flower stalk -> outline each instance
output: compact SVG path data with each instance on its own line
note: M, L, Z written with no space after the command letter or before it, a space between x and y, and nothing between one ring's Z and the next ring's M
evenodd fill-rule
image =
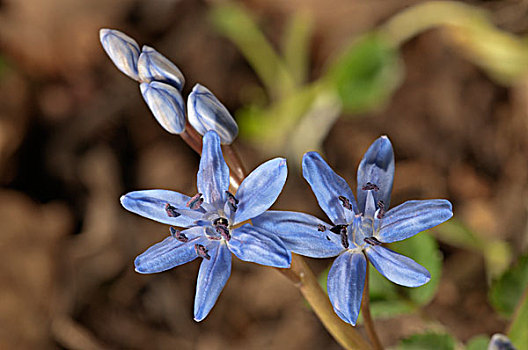
M361 309L364 323L366 330L368 336L373 346L373 349L378 350L382 350L383 348L376 331L374 325L373 320L371 316L370 310L369 275L369 268L367 267L365 279L365 284L363 292Z

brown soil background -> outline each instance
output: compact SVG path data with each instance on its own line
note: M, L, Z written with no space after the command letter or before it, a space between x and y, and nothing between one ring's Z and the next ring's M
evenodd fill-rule
M185 95L197 81L205 84L233 111L240 107L240 89L258 79L232 44L215 32L206 18L208 2L188 0L116 0L112 1L52 0L0 0L0 55L5 64L0 80L0 253L4 260L0 269L0 349L73 349L339 349L288 281L274 270L234 260L232 276L208 319L198 324L191 319L198 262L190 263L165 273L147 276L134 273L133 258L168 233L167 227L130 214L119 206L119 195L135 189L162 188L194 194L198 157L177 137L167 134L156 124L142 100L137 85L116 70L98 43L98 28L116 28L157 49L176 62L187 78ZM392 205L411 199L448 198L453 202L456 216L481 235L510 241L517 256L526 245L528 184L527 81L512 87L501 87L447 44L435 29L419 36L403 46L402 56L406 71L404 83L382 111L356 118L340 118L323 144L327 160L353 184L356 168L367 146L381 134L389 135L394 146L397 163ZM244 3L261 18L262 27L273 43L277 41L286 18L295 11L309 9L315 17L315 37L311 46L312 76L317 78L329 56L356 35L372 28L414 2L406 0L370 1L333 0L326 2L311 0L279 1L250 0ZM445 265L439 290L433 302L423 310L427 318L437 320L463 342L475 335L502 332L506 323L495 315L487 302L487 283L482 256L441 242ZM514 33L525 33L528 28L526 4L514 1L488 1L475 4L491 10L495 24ZM289 181L275 208L306 211L323 217L302 177L291 167ZM376 323L384 345L395 345L399 339L426 328L420 315L408 315ZM238 141L242 157L250 169L266 159L247 143ZM322 271L330 261L309 260L315 271Z

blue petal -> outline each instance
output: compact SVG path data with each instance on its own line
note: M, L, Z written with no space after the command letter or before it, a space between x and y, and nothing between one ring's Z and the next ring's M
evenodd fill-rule
M244 179L236 193L236 197L239 202L238 208L234 215L234 224L240 223L259 215L271 207L281 192L286 180L287 174L287 167L285 158L275 158L264 163L254 170Z
M408 201L388 211L382 219L380 231L376 236L381 242L390 243L403 240L413 236L418 233L431 228L442 223L452 217L452 207L450 202L446 200L439 199L435 200L418 200Z
M375 141L369 148L365 154L359 166L357 176L357 191L359 211L363 213L365 209L365 203L367 195L367 191L362 189L370 182L378 188L374 193L375 204L382 200L385 208L389 208L394 175L394 154L390 140L386 136L382 136Z
M291 259L291 255L282 241L273 233L262 228L256 227L249 224L246 224L232 231L232 236L228 243L228 246L232 253L242 260L268 266L283 268L290 268Z
M181 232L189 239L185 243L180 241L174 237L170 236L161 242L155 244L149 248L135 259L135 268L138 273L156 273L168 270L174 267L184 264L193 260L198 257L194 247L195 244L204 244L208 241L203 235L204 227L194 227L190 229Z
M265 229L274 233L281 239L288 249L295 253L305 256L316 258L326 258L336 256L344 249L341 244L341 239L339 235L332 233L329 229L333 226L313 216L303 213L284 211L266 211L263 214L252 219L253 226ZM319 225L327 230L323 232L320 231Z
M327 285L328 294L332 305L338 316L346 322L355 325L359 314L364 286L367 266L366 259L362 252L346 251L335 260L328 274Z
M190 197L184 195L176 192L165 190L146 190L131 192L121 197L121 203L124 208L132 212L142 216L165 224L183 227L189 227L194 225L196 221L203 217L203 213L188 209L184 209ZM167 212L166 207L167 203L176 208L176 212L181 215L177 217L170 217Z
M161 81L173 86L181 91L185 82L184 76L177 66L153 48L145 45L143 47L137 63L139 79L142 82Z
M188 97L188 119L190 124L202 135L210 130L216 131L220 137L222 144L231 144L238 135L238 125L224 105L220 102L212 92L200 84L196 84Z
M381 246L368 246L365 250L369 260L378 271L389 280L400 285L410 287L418 287L428 282L431 277L429 272L422 266L417 263L413 260Z
M198 191L203 194L205 202L217 205L224 205L226 198L225 190L227 192L229 185L229 169L223 157L219 138L215 131L211 131L206 133L203 138L203 146L197 179L197 183Z
M140 52L139 46L136 41L120 31L109 29L101 29L99 33L100 37L100 41L105 51L119 70L128 76L135 80L138 80L138 72L137 63Z
M161 82L153 81L149 83L140 83L140 89L143 97L155 118L164 129L170 133L175 134L180 134L185 129L185 108L183 99L179 90L172 86Z
M320 207L334 224L344 224L352 222L354 216L358 211L354 196L349 186L343 178L336 174L317 152L308 152L303 156L302 167L304 177L310 185L318 201ZM338 197L344 196L350 203L353 210L345 209Z
M194 307L194 320L198 322L203 320L208 314L213 307L228 279L229 279L231 271L231 253L224 243L217 242L208 246L208 254L212 257L208 260L203 258L200 268L198 276Z

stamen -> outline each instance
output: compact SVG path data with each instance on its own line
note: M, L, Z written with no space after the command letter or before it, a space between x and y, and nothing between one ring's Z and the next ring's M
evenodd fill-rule
M230 237L230 232L228 227L228 223L227 219L221 217L216 219L213 222L213 226L218 234L220 234L222 238L223 238L228 241L230 240L231 236Z
M338 199L342 202L342 206L347 209L351 211L353 211L353 209L349 199L343 196L339 196Z
M235 212L238 208L238 206L239 200L235 198L235 196L228 191L225 191L227 195L227 202L228 202L230 206L232 211Z
M197 244L194 246L196 253L198 256L203 258L209 260L211 259L210 254L209 256L208 251L203 245Z
M377 212L377 217L378 219L382 219L386 211L385 210L385 205L383 201L381 200L378 201L378 206L379 208Z
M198 193L192 197L186 204L187 207L194 210L198 209L204 201L203 196L202 198L202 193Z
M325 232L327 228L323 225L321 224L319 224L317 225L318 231L323 232Z
M364 185L366 186L363 186L362 190L373 190L377 192L378 190L379 192L379 188L376 184L369 182L368 182Z
M347 225L336 225L331 228L330 231L336 234L342 234L343 230L346 234Z
M178 230L173 227L170 227L170 234L179 241L184 243L188 242L188 238L185 234Z
M341 236L341 242L344 248L347 249L348 249L349 246L347 232L347 225L336 225L330 229L330 231Z
M377 238L373 237L366 237L368 238L364 238L364 241L369 244L373 246L381 245L381 243Z
M168 203L166 203L165 208L165 210L167 214L169 217L173 217L175 218L180 216L181 214L177 212L176 213L176 208Z

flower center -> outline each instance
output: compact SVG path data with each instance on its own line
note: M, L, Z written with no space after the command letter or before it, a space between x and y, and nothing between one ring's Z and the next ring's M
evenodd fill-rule
M212 225L216 232L218 234L224 239L228 242L231 238L229 227L229 223L227 219L223 217L220 217L213 220Z

